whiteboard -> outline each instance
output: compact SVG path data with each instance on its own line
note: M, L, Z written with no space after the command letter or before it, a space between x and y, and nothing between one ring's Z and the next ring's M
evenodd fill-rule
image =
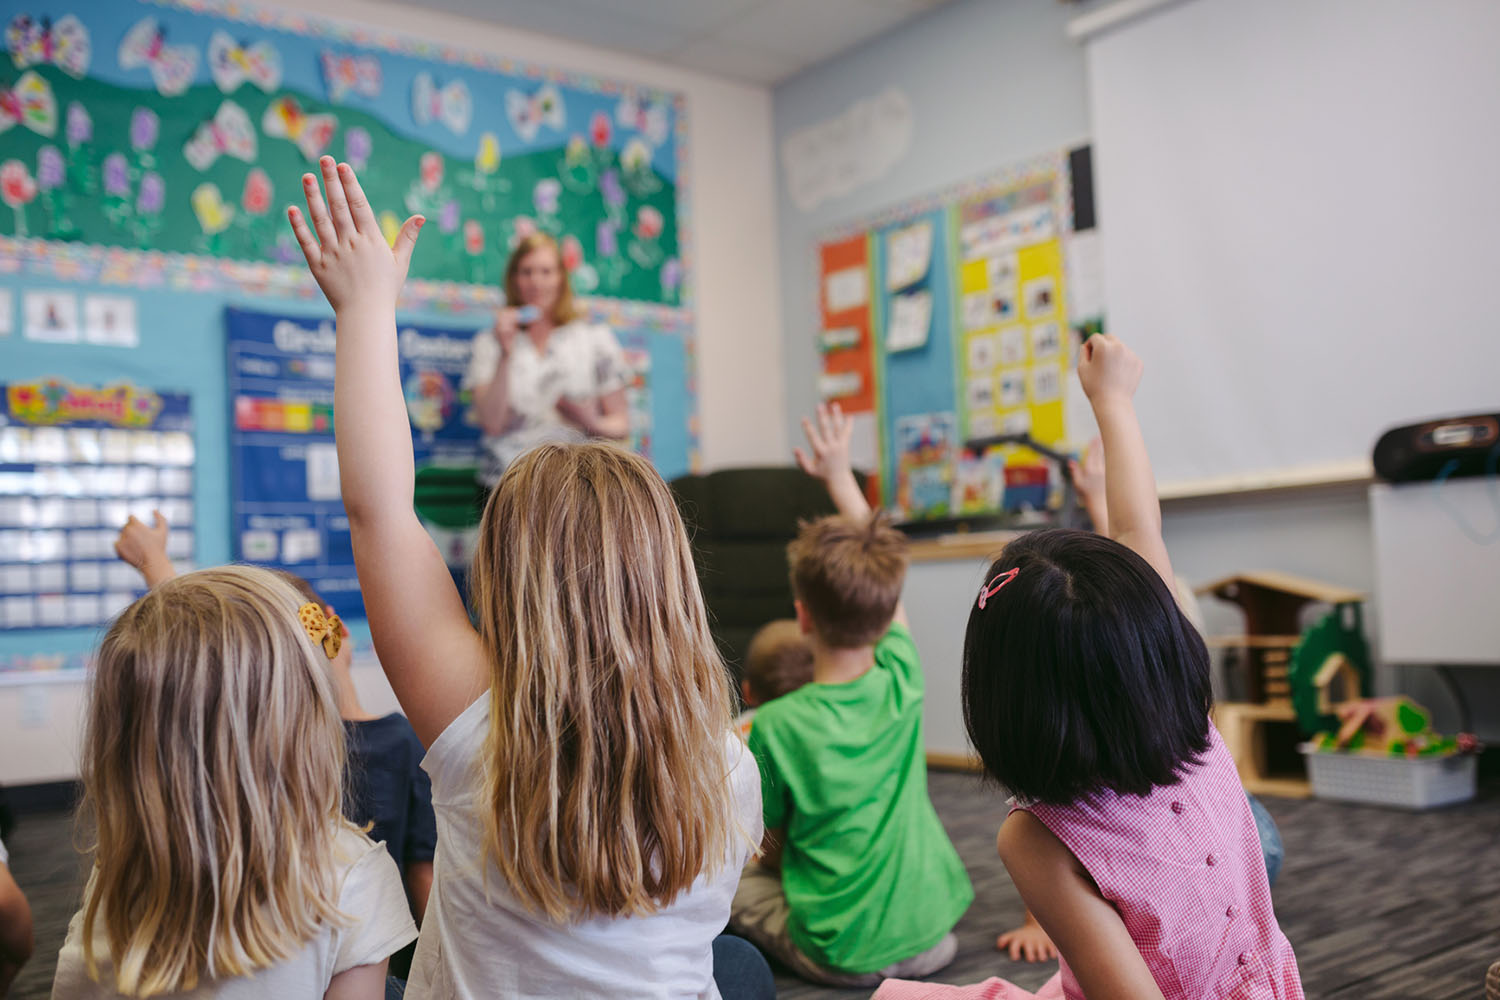
M1434 417L1500 409L1500 114L1494 113L1500 89L1500 4L1491 0L1191 0L1117 27L1087 42L1108 326L1141 354L1147 366L1137 405L1164 493L1204 481L1332 479L1367 465L1373 442L1387 427Z

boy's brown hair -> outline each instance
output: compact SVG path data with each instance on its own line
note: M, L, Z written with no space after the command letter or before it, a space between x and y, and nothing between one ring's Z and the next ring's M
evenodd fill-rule
M811 647L794 619L779 619L766 624L753 637L746 654L744 675L752 695L758 703L764 703L789 693L809 682L813 675L813 656Z
M836 514L802 524L797 538L788 546L792 590L805 608L820 639L831 648L858 648L875 642L889 625L899 601L907 565L907 541L884 514L876 514L864 523Z

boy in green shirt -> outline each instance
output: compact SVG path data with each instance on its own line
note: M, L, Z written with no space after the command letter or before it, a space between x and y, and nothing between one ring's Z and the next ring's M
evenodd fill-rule
M762 859L746 867L732 907L731 928L808 980L839 986L874 986L887 977L916 978L933 973L950 963L958 947L951 929L973 900L972 885L928 797L922 721L924 682L900 597L906 566L906 539L870 509L852 474L849 458L851 421L837 408L819 408L817 427L803 420L812 455L795 451L803 471L824 480L840 514L805 525L789 551L797 620L814 651L813 681L759 708L748 741L761 769L766 837Z

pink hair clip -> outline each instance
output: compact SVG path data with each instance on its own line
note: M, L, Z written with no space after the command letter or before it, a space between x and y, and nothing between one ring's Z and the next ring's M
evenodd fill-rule
M996 575L981 591L978 600L978 609L984 609L987 599L997 593L1007 584L1015 579L1019 572L1019 567L1015 567Z

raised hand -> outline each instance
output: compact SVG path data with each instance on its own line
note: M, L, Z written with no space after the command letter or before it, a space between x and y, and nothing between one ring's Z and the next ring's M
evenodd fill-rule
M326 206L316 178L310 172L302 177L307 207L307 218L295 205L288 208L288 217L311 272L336 312L357 304L393 313L397 297L405 279L419 230L425 221L420 215L409 217L400 229L393 246L387 244L374 213L352 168L325 155L319 162L327 194Z
M167 556L168 522L159 511L153 511L153 523L150 527L132 515L122 528L114 546L117 557L141 572L149 588L175 575L175 570Z
M1140 382L1144 364L1132 351L1116 338L1108 334L1095 334L1083 343L1077 368L1081 384L1087 396L1096 407L1104 403L1121 399L1130 400Z
M799 447L794 449L794 455L800 468L809 475L831 483L833 479L846 474L853 478L849 452L853 423L852 418L844 414L838 403L818 405L815 422L804 417L801 422L811 454Z

